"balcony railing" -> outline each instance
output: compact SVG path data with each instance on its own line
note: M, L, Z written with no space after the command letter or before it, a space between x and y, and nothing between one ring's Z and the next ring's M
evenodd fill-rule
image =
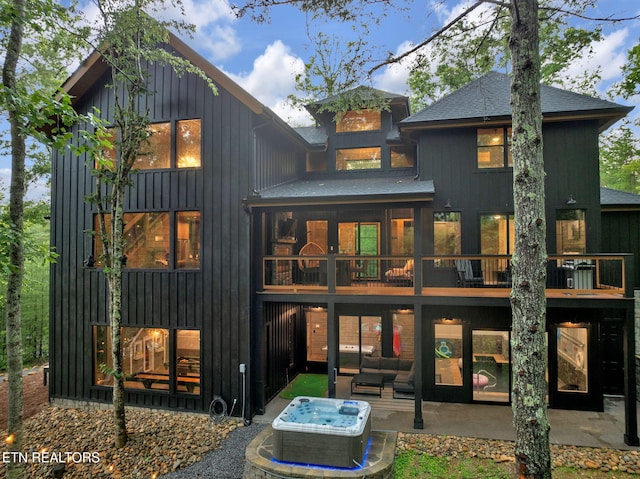
M306 291L318 291L334 293L367 293L369 289L373 293L380 288L404 294L454 295L479 289L511 290L513 280L510 255L440 256L423 256L416 269L414 258L405 256L350 256L330 254L314 256L264 256L263 261L263 285L265 290ZM607 294L625 295L626 288L625 263L631 257L623 255L553 255L548 258L546 272L546 292L568 295Z

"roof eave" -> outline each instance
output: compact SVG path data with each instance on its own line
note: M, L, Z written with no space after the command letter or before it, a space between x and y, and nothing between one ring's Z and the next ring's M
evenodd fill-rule
M433 201L434 193L403 193L405 194L381 195L377 194L352 196L325 196L303 197L277 197L263 198L259 196L252 196L242 200L249 207L279 207L341 205L402 203L408 203L419 202L421 203Z

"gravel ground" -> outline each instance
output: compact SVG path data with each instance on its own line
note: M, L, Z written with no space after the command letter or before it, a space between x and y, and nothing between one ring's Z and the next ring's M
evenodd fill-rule
M202 461L194 464L184 469L161 476L162 479L241 479L244 471L244 455L247 445L264 429L265 425L255 423L247 427L238 428L230 433L219 448L204 455Z

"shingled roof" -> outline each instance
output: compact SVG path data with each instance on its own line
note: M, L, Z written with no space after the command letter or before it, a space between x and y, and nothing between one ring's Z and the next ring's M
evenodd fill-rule
M424 181L417 180L413 177L395 177L381 177L299 180L260 191L257 195L250 197L245 200L249 206L256 205L264 206L285 205L339 204L358 203L387 203L407 201L431 201L435 193L434 183L430 180Z
M506 73L490 72L400 122L401 128L427 127L453 123L480 123L490 121L509 120L511 116L510 93L510 77ZM545 120L582 119L599 119L601 132L631 111L634 107L628 107L604 100L541 84L541 102L542 112Z
M632 193L611 189L612 188L600 187L600 204L605 209L608 207L617 207L640 208L640 195Z

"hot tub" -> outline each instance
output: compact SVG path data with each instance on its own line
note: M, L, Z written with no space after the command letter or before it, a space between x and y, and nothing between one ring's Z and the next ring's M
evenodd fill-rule
M291 402L273 421L273 458L279 461L346 468L356 468L362 465L370 435L371 423L370 414L371 408L368 402L339 399L304 397L295 397Z

